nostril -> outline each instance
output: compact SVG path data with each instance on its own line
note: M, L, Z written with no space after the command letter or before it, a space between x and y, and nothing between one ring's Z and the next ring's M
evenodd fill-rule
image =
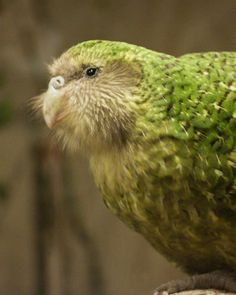
M65 82L64 78L61 76L56 76L58 77L54 77L50 80L49 85L50 86L51 86L55 89L59 89L64 86Z

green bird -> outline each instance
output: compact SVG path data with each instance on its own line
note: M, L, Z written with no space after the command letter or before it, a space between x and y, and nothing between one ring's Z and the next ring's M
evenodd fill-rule
M155 294L165 290L171 293L188 289L213 288L236 292L236 52L213 52L188 54L178 57L156 52L142 47L121 42L94 40L80 43L71 48L54 61L50 68L51 79L47 91L39 96L35 104L41 110L48 126L54 130L56 136L64 146L74 150L81 149L88 157L95 181L103 197L105 205L126 224L132 229L142 234L155 249L192 276L184 280L172 281L159 287Z

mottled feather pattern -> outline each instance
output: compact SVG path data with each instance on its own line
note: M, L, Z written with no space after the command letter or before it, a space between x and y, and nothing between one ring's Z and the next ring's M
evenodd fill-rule
M229 161L230 153L234 152L236 123L234 114L236 110L235 72L236 54L232 53L188 54L179 58L162 58L147 66L141 87L138 109L140 115L137 119L135 129L132 134L133 143L130 154L125 150L124 161L121 154L117 159L118 163L114 162L114 158L108 160L108 169L98 168L104 161L100 158L94 163L92 158L92 169L95 173L95 177L104 197L105 204L129 226L139 232L160 252L190 273L200 273L222 268L231 270L236 268L236 256L235 252L236 238L236 221L235 160ZM116 170L110 180L106 179L112 170Z
M216 52L187 54L180 57L176 57L152 51L141 47L120 42L102 41L88 41L76 45L63 54L51 67L52 75L62 75L73 86L67 97L74 97L76 101L75 106L70 109L72 115L61 124L62 134L66 143L70 145L80 140L90 159L91 168L106 205L110 209L124 222L130 227L140 233L161 253L189 273L202 273L217 269L236 270L236 139L236 52ZM99 66L101 74L92 82L83 78L83 68L87 65ZM79 104L84 105L83 113Z

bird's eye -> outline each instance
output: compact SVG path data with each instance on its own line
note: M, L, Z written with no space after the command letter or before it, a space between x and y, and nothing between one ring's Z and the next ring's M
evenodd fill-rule
M85 75L88 77L92 77L96 76L98 72L98 68L92 67L88 68L85 70Z

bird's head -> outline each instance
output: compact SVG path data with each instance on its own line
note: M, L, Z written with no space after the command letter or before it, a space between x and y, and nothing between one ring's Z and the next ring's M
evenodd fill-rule
M88 41L79 44L71 48L60 57L53 62L49 69L51 77L47 91L38 97L39 99L44 118L48 127L55 131L56 136L62 140L65 146L76 148L81 146L88 150L94 150L106 147L109 149L113 146L120 147L126 143L135 120L135 105L137 105L137 98L142 75L142 69L138 60L136 46L120 42L104 41Z

